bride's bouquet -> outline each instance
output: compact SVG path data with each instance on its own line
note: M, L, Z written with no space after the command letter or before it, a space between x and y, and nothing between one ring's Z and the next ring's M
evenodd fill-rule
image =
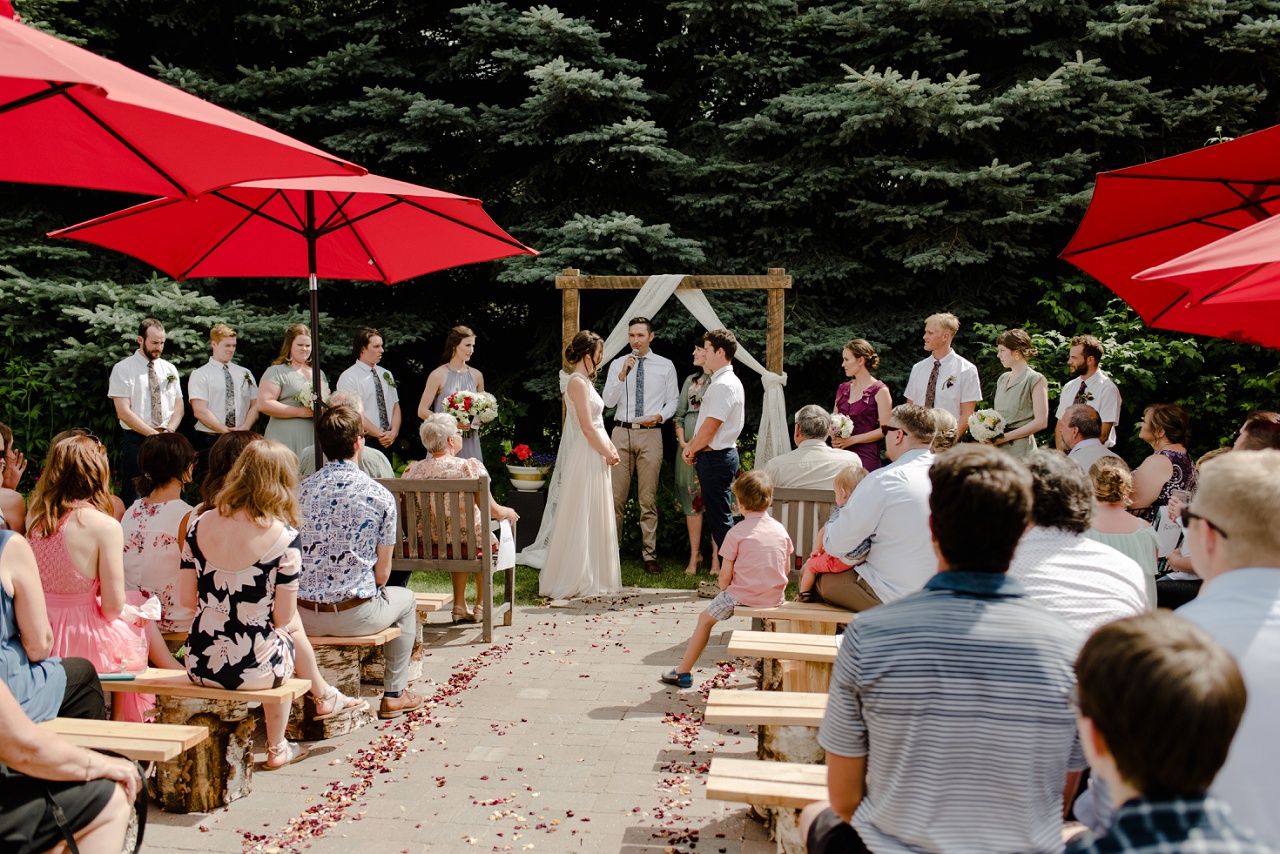
M975 411L968 419L969 432L977 442L988 444L1005 435L1005 421L1003 417L998 411L991 409Z
M848 438L853 435L854 425L852 419L848 416L840 413L836 413L831 416L831 426L829 431L829 435L834 438Z

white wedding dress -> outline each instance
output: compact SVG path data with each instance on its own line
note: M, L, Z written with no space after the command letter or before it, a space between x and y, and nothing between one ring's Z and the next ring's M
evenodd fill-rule
M540 531L534 546L523 554L527 558L545 542L545 558L536 553L535 561L541 565L539 592L542 596L559 599L616 593L621 590L621 577L610 468L604 457L591 447L579 424L576 409L565 393L572 374L561 372L560 387L565 399L566 419L553 477L558 483L553 485L554 504L549 501L548 511L553 515L549 531ZM603 432L603 400L590 383L588 405L593 426Z

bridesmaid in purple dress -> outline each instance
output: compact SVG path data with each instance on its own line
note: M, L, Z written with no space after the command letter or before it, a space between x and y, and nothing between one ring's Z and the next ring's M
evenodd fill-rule
M832 445L837 448L850 450L858 455L866 471L874 471L881 466L880 443L884 436L881 425L888 422L892 405L891 394L887 385L872 375L879 365L879 358L872 346L865 339L853 339L843 349L842 365L849 380L838 387L833 411L848 416L854 423L853 434L847 438L832 437Z
M433 412L444 412L444 402L454 391L463 390L478 392L484 391L484 380L481 372L466 365L475 349L475 334L469 327L459 325L451 329L447 337L440 365L429 374L417 412L420 419L424 419ZM460 458L475 459L483 463L478 429L464 431L462 449L455 455Z

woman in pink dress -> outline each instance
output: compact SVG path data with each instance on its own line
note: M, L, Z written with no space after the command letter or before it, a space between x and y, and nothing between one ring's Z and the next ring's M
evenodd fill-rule
M434 413L427 416L419 430L420 438L429 455L426 459L411 463L402 474L402 479L473 478L488 474L480 460L457 456L464 443L457 420L445 413ZM465 598L467 573L452 573L454 604L452 611L454 622L480 622L484 615L478 602L473 613L468 611ZM491 517L496 520L508 519L513 522L519 517L513 509L498 505L490 494ZM478 517L474 520L474 543L481 537L481 523ZM473 573L478 592L481 581L479 574ZM436 529L433 517L431 525L431 535L434 539Z
M150 631L120 619L127 606L123 570L123 537L120 523L113 517L113 506L108 488L110 473L107 454L95 436L73 435L53 444L29 505L27 527L36 558L54 637L52 655L86 658L100 673L118 671L121 663L121 651L139 640L149 645ZM154 702L152 695L118 694L113 699L113 720L139 721Z

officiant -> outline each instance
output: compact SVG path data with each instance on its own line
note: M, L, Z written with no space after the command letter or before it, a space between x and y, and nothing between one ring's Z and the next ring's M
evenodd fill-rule
M621 541L624 512L631 486L632 472L636 473L642 544L642 557L646 571L652 574L662 572L656 558L658 516L656 504L657 491L663 458L662 424L674 415L679 397L679 387L676 370L672 361L651 351L654 335L649 318L635 317L628 322L629 353L614 360L609 367L603 394L604 406L616 408L611 438L619 453L620 463L611 469L617 528Z

